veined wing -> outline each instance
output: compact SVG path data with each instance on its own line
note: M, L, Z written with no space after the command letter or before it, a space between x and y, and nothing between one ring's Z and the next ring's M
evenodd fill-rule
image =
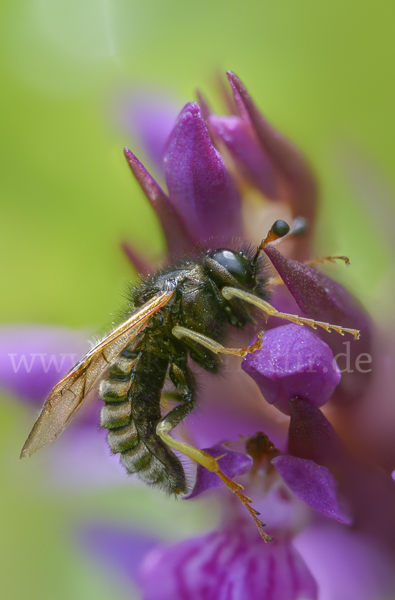
M62 379L51 391L40 414L25 443L20 457L29 456L41 448L53 442L68 424L83 402L94 385L129 342L139 334L158 310L167 304L173 295L175 291L166 291L157 295L138 309L123 323L115 329L104 339L88 352Z

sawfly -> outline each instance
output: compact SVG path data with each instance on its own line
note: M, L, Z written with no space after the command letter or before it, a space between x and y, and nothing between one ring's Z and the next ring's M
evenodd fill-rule
M108 430L108 442L112 452L120 455L121 462L129 473L135 473L147 484L158 486L170 494L181 495L188 493L186 475L181 462L172 449L179 451L219 476L246 506L259 528L264 539L268 539L254 509L250 505L251 500L241 493L242 487L227 477L221 470L216 459L203 451L173 438L169 433L194 409L196 393L195 379L188 363L188 358L210 373L217 373L220 367L220 354L232 354L242 357L260 347L260 340L244 349L227 348L223 345L229 326L242 329L253 322L254 307L269 316L274 315L296 323L349 332L358 335L356 331L279 312L269 304L269 289L263 249L266 244L287 234L289 227L284 221L276 221L266 238L257 249L247 247L237 250L222 248L204 252L198 257L181 260L144 279L132 289L130 296L132 309L124 321L85 355L52 390L22 450L21 457L28 456L54 441L69 423L95 384L100 380L99 393L104 405L101 411L101 425ZM178 403L163 417L161 408L161 395L167 377L174 386Z

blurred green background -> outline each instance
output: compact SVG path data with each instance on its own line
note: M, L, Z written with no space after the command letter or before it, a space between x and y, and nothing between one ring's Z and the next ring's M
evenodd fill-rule
M1 0L0 15L1 122L0 249L2 278L1 315L3 323L43 323L100 330L120 307L125 285L133 274L117 243L126 236L142 249L159 252L163 244L155 218L130 173L122 153L124 144L139 151L131 135L115 124L114 106L122 91L150 85L171 92L182 104L193 98L197 85L214 101L213 74L231 69L243 79L267 118L305 151L318 173L322 191L317 254L346 254L352 258L352 269L338 268L339 276L370 306L382 299L381 283L390 262L388 243L380 244L382 230L372 230L370 217L361 207L359 193L351 181L358 170L362 192L369 178L371 202L392 196L395 169L394 134L395 85L393 72L395 4L387 1L337 0L325 3L314 0L202 1L68 0ZM199 528L199 510L166 500L150 491L118 488L58 494L47 485L44 459L19 462L18 455L34 416L13 398L3 396L0 406L1 491L0 496L0 586L2 598L104 599L131 597L127 586L100 572L73 546L70 524L93 516L128 523L151 523L165 536L177 525L179 535Z

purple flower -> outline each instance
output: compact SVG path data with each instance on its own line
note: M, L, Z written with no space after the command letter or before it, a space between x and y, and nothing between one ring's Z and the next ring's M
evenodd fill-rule
M220 514L217 529L178 542L97 523L82 526L79 537L87 551L101 561L118 569L132 585L140 587L145 600L268 599L369 600L394 594L395 488L391 475L395 462L395 443L375 453L377 435L370 437L370 447L360 454L365 442L359 422L363 404L375 405L374 391L381 388L367 367L374 358L372 322L358 302L343 287L303 261L310 257L317 196L316 179L300 153L263 118L242 82L230 72L232 115L215 116L204 101L187 103L170 127L166 106L146 102L138 136L158 173L164 174L167 189L159 184L129 149L124 149L128 164L159 218L167 243L168 259L196 253L199 247L238 246L240 237L255 244L264 238L273 221L284 216L292 220L302 216L309 226L303 237L291 236L282 242L282 253L269 243L264 249L275 276L283 282L271 300L276 310L323 322L317 331L270 316L266 328L255 312L259 326L265 328L261 348L240 362L235 356L224 362L222 379L201 375L200 407L173 434L181 440L189 440L217 459L224 478L197 466L185 501L201 505L204 512L217 504ZM91 412L87 418L69 429L57 445L55 462L73 460L74 469L61 468L63 482L96 484L115 481L119 474L114 463L95 455L93 439L101 438ZM37 405L53 384L54 373L42 366L16 373L12 361L5 361L0 372L0 385ZM46 329L38 329L27 342L16 329L3 333L3 355L65 353L62 332L42 338ZM134 266L144 275L154 268L127 241L123 246ZM326 322L340 328L361 329L361 341L341 337L337 331L328 332ZM262 201L253 214L242 198L252 186ZM257 510L272 541L265 543L258 535ZM233 494L222 484L227 476L243 485ZM336 357L346 353L349 369L336 364ZM251 330L238 337L236 343L246 347ZM80 462L77 440L88 447L80 454L90 458ZM95 475L104 461L105 478ZM33 345L40 336L44 342L39 346ZM374 429L374 407L370 412Z
M261 349L247 356L243 361L242 368L255 380L267 402L276 406L286 414L289 414L289 402L295 398L303 398L312 402L317 406L321 406L328 401L341 378L340 372L333 358L333 354L329 347L316 336L301 325L290 324L275 328L265 333Z
M252 537L240 527L232 530L216 531L199 538L185 541L175 546L159 547L147 555L141 567L139 578L146 600L158 599L158 589L157 580L161 581L161 599L168 600L175 598L182 600L212 600L232 598L248 598L252 600L263 598L274 600L305 598L311 600L317 598L317 585L301 557L291 545L279 542L264 546L259 536Z
M275 537L273 542L264 544L257 531L241 509L239 503L225 493L217 492L217 499L222 509L222 522L217 530L173 544L127 528L112 527L93 522L85 526L78 534L87 552L108 568L142 590L144 599L159 598L163 599L198 600L247 597L251 600L286 598L332 599L357 597L362 600L369 600L373 597L385 597L395 584L391 558L376 541L363 533L350 529L343 525L352 522L340 506L335 480L326 468L317 466L314 462L289 456L278 456L270 461L279 471L275 472L267 460L274 450L266 441L265 465L257 465L259 452L265 444L260 435L249 441L249 449L254 456L255 470L251 469L241 479L249 493L253 490L257 499L256 506L270 523L270 533ZM359 573L361 565L367 572Z
M389 597L386 593L393 588L394 581L388 559L383 560L370 540L361 535L351 533L340 526L323 524L305 528L290 545L279 541L263 545L258 535L251 539L244 530L217 531L173 545L166 544L147 536L143 537L141 532L97 525L88 527L84 533L84 545L101 563L133 586L141 586L145 591L144 600L176 598L180 600L203 600L237 598L246 598L250 600L273 599L364 600ZM137 557L146 552L143 562L139 562Z

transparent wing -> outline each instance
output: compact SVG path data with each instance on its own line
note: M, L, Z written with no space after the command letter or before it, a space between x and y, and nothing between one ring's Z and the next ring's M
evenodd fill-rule
M21 458L31 455L41 448L53 442L68 424L83 402L94 385L129 342L135 338L145 327L153 315L169 301L173 295L175 291L166 291L156 296L137 310L123 323L87 353L62 379L51 391L40 414L29 435L22 449Z

